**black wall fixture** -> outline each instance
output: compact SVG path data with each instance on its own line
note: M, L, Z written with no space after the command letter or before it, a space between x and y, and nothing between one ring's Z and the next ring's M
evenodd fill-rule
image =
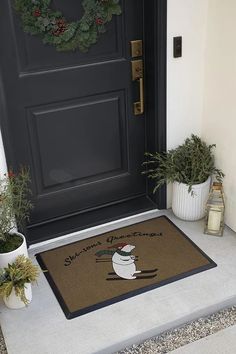
M174 37L173 40L173 54L174 58L178 58L182 57L182 37L180 36L176 37Z

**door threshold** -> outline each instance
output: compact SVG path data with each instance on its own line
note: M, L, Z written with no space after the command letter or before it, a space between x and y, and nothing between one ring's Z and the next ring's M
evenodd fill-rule
M88 238L116 229L134 224L140 222L160 216L162 212L157 209L147 211L126 217L122 218L98 225L82 230L74 232L58 237L41 242L36 243L29 246L29 250L31 254L35 254L40 250L53 248L57 247L62 246L71 242L74 242Z
M142 195L140 196L136 196L126 200L116 202L113 204L108 204L104 206L74 214L69 215L65 218L60 218L39 224L35 224L27 226L26 231L26 235L28 246L33 244L50 240L73 233L103 224L144 212L158 208L156 205L147 195Z

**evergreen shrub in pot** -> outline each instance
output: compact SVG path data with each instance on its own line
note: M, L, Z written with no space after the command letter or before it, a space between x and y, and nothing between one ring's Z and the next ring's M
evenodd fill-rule
M203 218L205 214L205 206L209 191L211 178L214 178L221 183L224 176L222 171L215 167L213 149L217 146L214 144L208 145L197 136L192 134L191 137L187 138L183 144L174 149L159 153L152 153L148 152L145 154L147 159L143 164L147 170L142 172L155 181L155 185L153 192L155 193L157 189L166 183L173 183L172 209L176 216L184 220L197 220Z
M30 191L29 184L30 181L29 172L26 168L21 167L18 173L14 173L11 169L0 181L0 268L7 267L8 264L14 262L18 255L23 255L28 256L26 241L24 235L16 231L16 227L23 228L24 224L29 217L30 210L33 208L29 198Z

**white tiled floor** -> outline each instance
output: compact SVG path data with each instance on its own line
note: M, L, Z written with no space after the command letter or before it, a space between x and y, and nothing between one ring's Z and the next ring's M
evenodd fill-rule
M112 353L131 344L140 342L147 338L202 316L207 315L222 308L236 303L236 234L226 228L223 238L203 235L203 221L195 222L185 222L175 218L171 211L163 212L153 211L144 214L72 235L69 239L65 238L51 244L38 245L29 251L32 256L40 251L83 238L87 237L163 214L165 214L171 219L205 252L219 265L215 268L181 280L157 289L76 318L70 321L66 319L43 274L41 275L37 286L33 288L33 301L27 309L11 311L0 305L1 323L9 354L73 354Z

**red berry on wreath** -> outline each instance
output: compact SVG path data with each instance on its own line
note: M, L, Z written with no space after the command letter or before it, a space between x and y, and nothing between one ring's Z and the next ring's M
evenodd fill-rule
M40 17L41 16L41 12L40 9L36 9L33 13L33 16L36 17Z
M101 25L105 22L100 18L96 18L96 23L97 25Z

